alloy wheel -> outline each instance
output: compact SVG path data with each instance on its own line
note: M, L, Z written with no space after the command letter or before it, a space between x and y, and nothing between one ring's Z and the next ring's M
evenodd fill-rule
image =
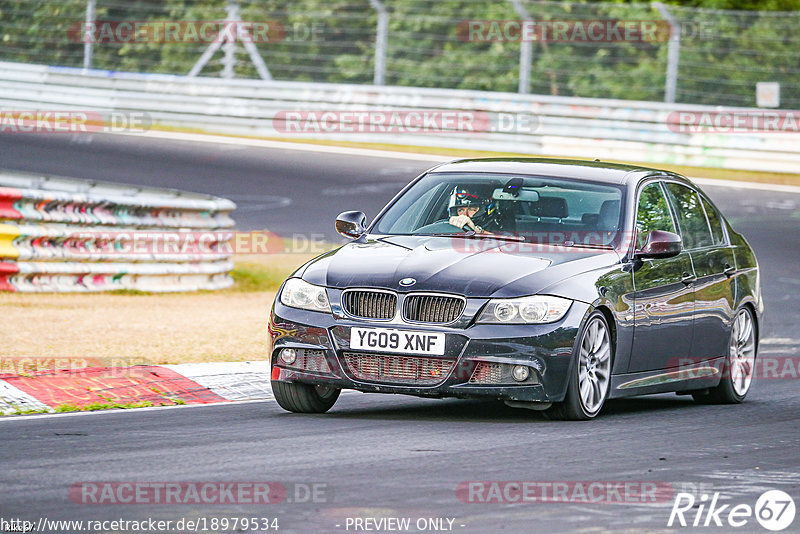
M734 391L738 396L744 396L748 391L752 381L756 353L755 344L755 332L752 318L749 312L743 309L737 315L733 323L730 342L729 359L729 370Z
M608 330L603 321L598 317L593 317L590 322L584 330L581 342L578 365L578 380L581 404L588 413L593 413L599 410L605 399L607 393L611 367L611 344Z

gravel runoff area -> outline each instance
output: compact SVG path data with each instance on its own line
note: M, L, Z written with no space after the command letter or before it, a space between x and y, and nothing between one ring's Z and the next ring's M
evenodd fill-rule
M284 254L269 256L249 256L237 259L233 275L236 282L233 288L222 291L172 294L42 294L0 293L0 333L4 358L101 358L128 359L138 363L169 364L204 362L265 360L268 354L267 323L270 309L281 281L312 255Z

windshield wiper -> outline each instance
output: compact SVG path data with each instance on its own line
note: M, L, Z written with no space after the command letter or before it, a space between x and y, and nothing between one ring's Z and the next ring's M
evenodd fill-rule
M577 247L597 249L613 249L612 245L595 244L591 243L585 243L570 241L565 241L561 243L552 243L548 246L554 246L558 247L562 246L571 247Z
M484 233L480 234L473 231L471 231L464 233L440 233L428 234L428 236L437 237L449 237L470 238L489 239L493 239L522 242L526 239L522 236L513 236Z

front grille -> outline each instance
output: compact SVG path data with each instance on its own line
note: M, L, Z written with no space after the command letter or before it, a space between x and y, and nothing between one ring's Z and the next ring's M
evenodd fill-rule
M484 362L480 362L476 366L469 380L469 383L480 384L498 384L502 382L501 364Z
M344 352L344 357L347 367L352 376L359 380L407 385L434 385L443 381L454 365L454 360L448 359L386 355Z
M465 304L464 300L458 297L439 295L411 295L406 298L404 308L404 317L409 321L425 323L449 323L458 319L464 310Z
M353 290L351 291L345 291L342 296L342 304L345 311L352 316L369 319L388 320L394 317L397 306L397 297L394 293L364 290Z

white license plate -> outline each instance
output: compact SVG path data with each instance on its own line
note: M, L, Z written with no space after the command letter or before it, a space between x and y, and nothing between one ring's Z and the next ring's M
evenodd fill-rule
M356 349L409 354L444 355L446 334L381 328L365 328L351 327L350 348Z

